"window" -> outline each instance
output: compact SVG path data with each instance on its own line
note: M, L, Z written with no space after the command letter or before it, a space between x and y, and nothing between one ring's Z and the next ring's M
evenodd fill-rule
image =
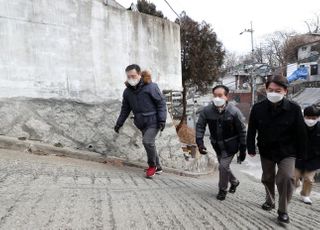
M317 75L318 73L318 65L316 64L312 65L310 65L310 75Z
M320 52L320 43L316 44L312 46L311 47L311 51L316 51Z

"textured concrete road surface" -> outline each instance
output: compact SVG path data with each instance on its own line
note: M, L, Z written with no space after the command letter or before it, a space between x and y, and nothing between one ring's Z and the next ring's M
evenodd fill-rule
M4 150L0 150L0 229L282 229L276 222L276 211L268 212L264 211L259 207L264 200L264 190L258 179L241 171L249 164L233 165L241 182L238 191L234 194L229 194L226 200L222 202L216 200L215 196L217 192L217 176L211 176L196 178L189 178L165 173L151 180L144 178L142 169L108 165L73 159L50 156L39 156ZM292 220L286 229L320 229L320 200L318 192L314 192L313 206L304 205L299 199L297 191L290 206L290 216Z

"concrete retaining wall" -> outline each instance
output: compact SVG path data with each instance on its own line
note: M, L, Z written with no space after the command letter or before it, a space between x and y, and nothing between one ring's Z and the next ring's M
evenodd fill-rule
M124 88L123 83L125 79L124 67L135 62L152 71L154 80L160 85L161 89L181 89L180 32L178 25L169 21L135 12L104 5L102 0L41 0L37 1L27 0L0 0L0 97L23 97L75 99L87 102L105 101L109 99L120 99Z
M124 89L125 74L124 70L127 65L134 63L140 64L142 68L151 69L153 81L157 82L162 90L181 90L180 30L178 25L169 21L154 17L103 4L103 0L0 0L0 133L4 135L38 140L53 145L93 151L108 156L113 156L136 162L146 162L146 155L141 142L141 134L133 125L129 118L119 135L114 133L113 128L120 109L122 93ZM210 160L204 157L186 161L173 125L170 119L165 130L157 144L163 166L192 171L207 171Z
M114 100L102 103L90 103L77 102L69 100L53 99L34 99L17 98L13 99L4 99L0 100L0 132L6 136L19 137L23 139L35 140L61 147L65 147L96 152L109 157L115 156L133 162L146 162L146 154L142 145L141 134L133 125L133 121L130 118L121 129L119 134L115 133L113 129L120 105L119 100ZM157 144L160 160L163 166L171 168L195 172L206 172L214 167L213 160L206 157L197 158L186 160L181 148L173 123L169 118L165 130L157 140Z

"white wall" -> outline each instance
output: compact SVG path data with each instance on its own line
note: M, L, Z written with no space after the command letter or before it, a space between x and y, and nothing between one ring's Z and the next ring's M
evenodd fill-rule
M141 134L134 126L132 120L128 119L118 135L113 130L121 106L120 101L124 87L125 75L124 69L128 64L137 63L153 72L154 81L159 83L162 89L181 89L180 30L177 24L158 18L104 5L101 0L0 0L0 133L9 136L41 140L46 143L53 144L59 143L63 145L79 149L87 149L90 144L94 151L110 156L116 156L132 161L146 162L146 155L141 140ZM157 139L157 147L162 166L193 171L202 171L212 166L207 158L196 158L186 161L173 124L169 117L163 135Z
M181 89L180 30L177 24L159 18L103 5L102 0L9 0L0 0L0 97L18 97L16 96L47 98L70 98L90 102L121 98L125 77L124 68L128 65L134 63L140 64L142 68L151 69L155 83L159 83L162 89Z

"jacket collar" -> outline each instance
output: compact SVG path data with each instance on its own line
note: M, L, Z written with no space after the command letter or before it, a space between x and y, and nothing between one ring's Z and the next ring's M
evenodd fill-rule
M212 101L212 108L217 112L220 114L221 114L228 109L229 105L228 101L226 101L226 105L225 103L223 110L220 112L217 106L215 106L215 105Z
M144 85L146 85L152 83L152 80L151 75L143 73L146 71L143 71L141 75L141 77L140 81L137 86L133 86L135 87L131 86L126 80L125 84L127 88L131 88L131 89L135 90L143 86Z
M125 83L126 87L132 90L136 90L141 88L144 84L144 82L142 78L141 78L139 82L136 86L132 86L126 81Z
M280 108L284 110L289 111L290 109L290 105L289 100L288 100L285 98L283 98L282 101L281 101L275 105L267 99L266 99L268 103L268 105L270 109L275 108Z
M309 132L313 132L316 131L318 132L318 130L320 134L320 121L319 121L312 127L310 127L305 124L305 126Z

